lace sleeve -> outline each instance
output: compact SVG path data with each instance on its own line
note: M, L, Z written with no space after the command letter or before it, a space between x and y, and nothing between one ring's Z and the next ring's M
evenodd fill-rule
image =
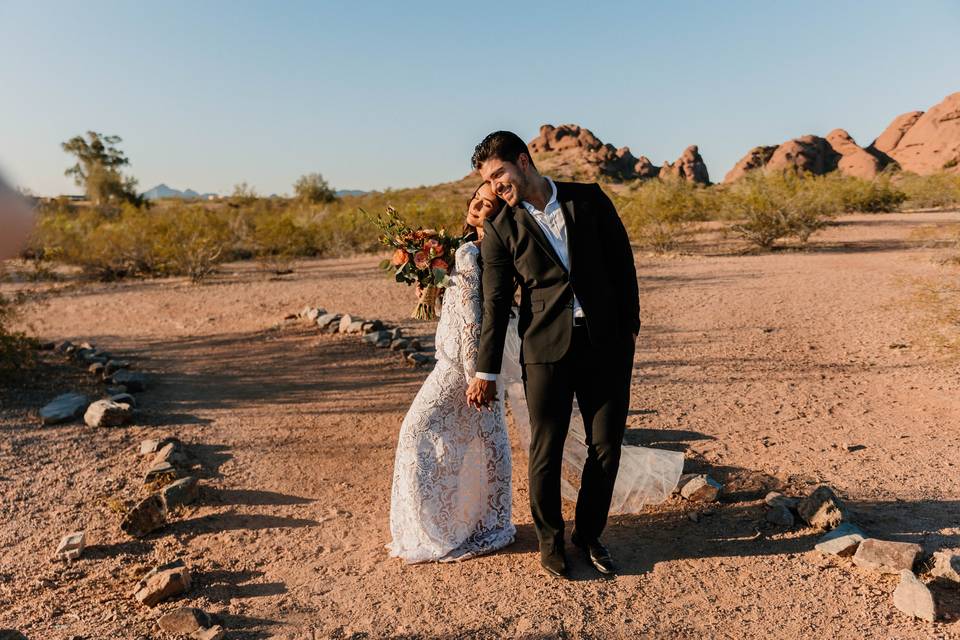
M476 372L476 366L479 349L483 304L478 253L473 247L466 246L458 250L456 258L456 267L459 274L457 292L462 313L464 326L461 338L460 356L464 371L468 380L472 379Z

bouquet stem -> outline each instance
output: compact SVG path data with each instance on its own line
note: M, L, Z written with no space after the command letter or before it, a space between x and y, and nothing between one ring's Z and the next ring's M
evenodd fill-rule
M413 314L414 318L420 320L434 320L438 315L437 310L437 306L440 290L438 287L432 285L423 289L422 294Z

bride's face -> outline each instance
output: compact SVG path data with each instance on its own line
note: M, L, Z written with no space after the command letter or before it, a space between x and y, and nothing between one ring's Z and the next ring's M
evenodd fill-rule
M494 216L498 213L502 203L493 193L489 185L485 183L479 189L470 203L468 209L466 222L470 225L477 229L477 233L480 240L483 238L483 224L486 219Z

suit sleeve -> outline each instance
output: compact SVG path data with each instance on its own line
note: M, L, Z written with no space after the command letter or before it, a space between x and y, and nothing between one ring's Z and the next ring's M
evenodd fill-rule
M475 371L498 375L501 369L504 345L509 322L510 311L514 290L514 266L512 256L489 220L484 222L484 238L481 244L482 268L483 315L480 337L479 352Z
M620 306L625 325L634 334L639 333L641 323L638 284L633 252L626 230L610 198L605 194L600 186L596 184L596 195L598 206L600 226L604 238L609 244L612 270L621 293Z

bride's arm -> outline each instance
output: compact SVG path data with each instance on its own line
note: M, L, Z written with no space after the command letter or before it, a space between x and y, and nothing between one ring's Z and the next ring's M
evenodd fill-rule
M481 291L480 271L476 253L462 252L457 261L458 285L456 293L460 296L460 306L463 316L463 332L460 342L460 355L465 374L468 381L475 376L479 348L483 307L483 302Z

